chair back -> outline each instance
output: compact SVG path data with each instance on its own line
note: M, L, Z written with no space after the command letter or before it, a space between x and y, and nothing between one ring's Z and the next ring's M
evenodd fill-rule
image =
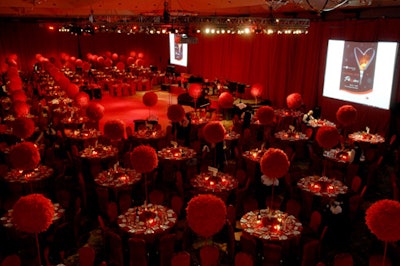
M21 260L19 256L15 254L7 256L3 261L2 260L1 266L20 266L21 264Z
M175 196L172 196L170 204L171 208L177 215L179 217L182 211L184 203L184 201L182 197L177 195L173 195Z
M180 251L182 252L175 253L172 258L171 261L171 266L190 266L191 260L190 253L189 253L185 251Z
M146 266L148 265L148 261L146 247L146 243L144 239L136 238L130 238L128 239L129 253L129 265L132 266Z
M305 243L303 247L302 257L301 266L306 266L315 265L318 261L319 257L320 241L315 239Z
M254 261L257 255L257 242L255 238L249 234L245 232L244 231L240 237L240 243L241 251L246 253L252 256L252 257Z
M317 211L313 211L311 214L309 225L309 227L312 231L314 233L318 234L320 226L321 226L322 218L321 214Z
M176 235L174 234L166 234L159 239L159 248L158 246L159 251L159 255L160 261L159 265L162 266L169 266L171 265L171 261L175 251L175 247Z
M235 255L234 264L236 266L253 266L254 264L254 262L252 256L245 252L239 252Z
M111 230L107 230L105 233L106 239L106 246L105 251L107 255L108 253L108 258L107 262L111 265L124 265L123 245L121 236Z
M82 266L92 266L94 265L95 257L95 252L93 248L89 246L84 246L80 248L79 248L78 252L79 258L79 265Z
M334 260L333 266L353 266L354 264L352 255L349 253L339 253L335 255Z
M264 242L263 247L263 265L266 266L277 266L281 265L282 257L282 250L283 250L282 246L281 246L277 244L266 242Z
M219 258L220 256L218 247L210 245L205 245L207 246L203 246L200 250L200 261L202 266L215 266L219 265Z
M358 193L360 190L362 182L362 179L358 176L354 176L352 180L351 186L351 190L355 193Z

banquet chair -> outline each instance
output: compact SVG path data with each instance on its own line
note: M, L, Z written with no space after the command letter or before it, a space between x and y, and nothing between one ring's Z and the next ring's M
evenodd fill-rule
M190 266L191 260L191 258L190 253L189 253L186 251L181 251L179 252L174 254L171 260L171 266Z
M133 237L128 239L129 255L129 265L132 266L147 266L148 264L148 260L145 240L140 238L133 238Z
M240 251L248 254L252 257L253 261L256 261L258 254L257 240L251 235L245 232L244 231L240 237Z
M391 266L393 265L391 259L387 257L386 256L384 260L384 257L382 255L378 254L374 254L370 256L368 262L369 260L369 262L368 266Z
M1 266L20 266L21 264L21 260L19 256L15 254L11 255L9 255L5 257L3 261L1 262Z
M106 230L105 235L105 253L107 257L107 260L108 264L113 265L124 265L123 243L120 235L111 230Z
M353 266L354 264L353 258L351 254L349 253L339 253L335 255L334 258L333 266Z
M158 244L159 258L159 265L162 266L170 266L171 262L173 256L175 251L176 236L174 233L170 233L160 237Z
M253 257L245 252L239 252L235 255L234 264L236 266L253 266L254 264Z
M80 248L79 248L78 252L79 258L79 265L82 266L94 266L95 256L95 251L92 247L88 246L84 246Z
M103 215L107 215L107 212L109 200L109 193L107 188L105 187L96 186L95 190L97 198L97 202L98 206L97 207L99 211L99 213Z
M127 192L124 192L119 194L118 203L119 213L125 213L132 205L132 198L131 194Z
M286 203L285 212L289 214L289 215L293 215L295 217L299 219L301 211L302 206L301 205L297 200L293 199L288 199Z
M202 266L217 266L221 263L219 262L220 256L218 247L210 245L205 245L207 246L203 246L200 250L200 261Z
M277 244L268 242L264 242L263 245L263 258L262 262L263 266L278 266L282 264L283 254L283 250L282 246Z
M354 193L359 193L362 183L362 179L358 176L357 175L353 177L351 184L351 191Z
M305 266L316 265L316 264L319 260L320 254L320 241L316 239L315 239L304 244L303 248L302 249L302 253L301 266Z
M118 206L116 202L108 202L107 207L107 217L110 225L111 225L114 227L118 226L117 225L118 214L119 214L118 210Z

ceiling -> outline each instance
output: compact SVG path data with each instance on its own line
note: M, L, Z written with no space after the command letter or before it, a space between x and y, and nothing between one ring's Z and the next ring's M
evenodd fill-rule
M29 18L52 19L79 18L88 18L91 13L94 18L114 17L147 16L155 16L162 15L166 4L171 16L251 16L264 17L274 13L276 16L291 17L300 17L313 18L335 16L339 18L346 18L355 16L356 18L371 17L400 17L400 0L347 0L347 3L333 11L319 13L310 9L306 2L311 2L314 6L326 1L342 1L340 0L267 0L276 2L280 1L289 3L280 8L271 11L270 7L266 4L266 0L200 0L195 1L181 0L0 0L0 17L19 19ZM295 1L303 1L302 5L294 4Z

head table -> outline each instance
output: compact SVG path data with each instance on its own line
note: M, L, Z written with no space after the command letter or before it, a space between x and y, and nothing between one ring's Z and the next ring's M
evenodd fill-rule
M279 210L275 210L267 208L267 209L254 210L247 213L240 219L240 224L243 230L249 234L257 238L262 240L273 241L279 241L293 239L299 237L303 228L303 227L299 220L293 216Z

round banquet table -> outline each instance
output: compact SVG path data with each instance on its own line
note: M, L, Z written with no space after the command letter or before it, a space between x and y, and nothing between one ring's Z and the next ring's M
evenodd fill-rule
M163 150L158 151L158 155L160 159L164 160L175 161L181 161L188 160L196 156L196 154L195 150L190 148L184 147L180 146L182 147L170 148L172 147L161 149Z
M226 141L234 141L239 139L240 138L240 134L235 132L236 131L231 131L227 133L226 132L224 139Z
M242 157L251 161L259 163L261 158L265 152L264 150L261 150L257 148L252 150L243 152L242 156L244 156Z
M277 138L283 141L288 141L292 142L297 141L301 141L308 140L308 138L304 133L300 132L293 131L287 130L283 130L278 132L277 132L273 135Z
M231 175L225 173L219 172L214 176L212 172L202 172L190 180L191 184L197 191L197 193L210 193L220 197L224 200L226 200L230 192L234 190L238 187L238 180Z
M299 220L293 216L279 210L273 210L268 208L264 209L251 211L245 214L240 220L240 224L243 231L261 240L268 241L281 241L293 239L300 237L301 231L303 230L303 226Z
M163 206L159 205L148 204L146 209L145 205L134 207L129 209L123 214L118 217L118 224L121 229L126 232L130 235L136 237L142 238L149 242L153 242L156 238L157 239L162 235L168 232L176 223L177 219L177 215L173 210Z
M70 130L66 129L65 131L64 129L65 136L71 140L73 142L78 144L81 148L86 147L90 145L94 145L96 141L102 134L102 132L98 130L94 129L78 129Z
M79 153L79 156L83 159L94 160L98 160L107 159L112 157L116 157L118 154L118 150L117 148L110 145L98 145L96 146L91 146L87 147Z
M14 228L14 225L12 217L13 209L11 209L7 211L0 219L3 226L9 228ZM54 205L53 203L54 209L53 223L59 220L63 217L65 210L57 203L55 203Z
M315 128L325 126L331 126L335 127L336 125L332 122L325 119L312 119L307 122L308 127L309 126Z
M25 171L14 169L8 172L4 178L4 180L11 183L13 182L24 183L28 183L32 182L39 181L46 179L53 175L54 171L53 169L45 165L39 165L38 167L31 171Z
M365 132L355 132L353 133L348 135L348 138L355 142L362 142L366 143L375 144L383 143L385 142L385 138L378 134L373 134Z
M145 129L140 129L137 131L133 132L132 137L133 141L138 143L139 144L148 144L155 148L157 147L157 142L161 139L165 137L165 133L163 130L151 129L146 127Z
M142 176L142 174L137 172L133 169L123 168L119 167L115 169L113 168L100 172L97 177L96 176L94 180L96 184L102 186L114 189L123 187L127 187L135 184L141 180Z
M346 194L348 190L348 187L338 180L334 179L330 179L325 176L319 177L321 176L309 176L302 178L298 181L297 186L302 190L313 194L313 195L332 198L336 197L340 194Z
M81 126L89 121L88 117L84 116L79 116L81 117L66 117L61 120L61 123L67 128L71 128L73 129L83 127Z

